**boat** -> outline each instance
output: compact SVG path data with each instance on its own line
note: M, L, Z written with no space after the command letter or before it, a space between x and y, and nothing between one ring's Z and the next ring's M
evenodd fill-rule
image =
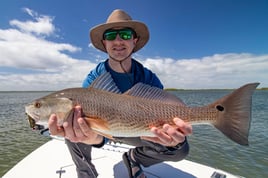
M77 177L76 173L76 169L63 138L53 137L53 138L32 152L19 162L5 174L2 178L73 178ZM205 178L241 178L241 176L233 175L225 171L201 164L184 159L184 160L177 162L164 162L147 168L143 168L147 177L150 178ZM92 148L92 161L96 168L98 173L98 178L127 178L128 176L127 170L122 159L122 154L132 148L132 146L116 143L107 143L101 148Z

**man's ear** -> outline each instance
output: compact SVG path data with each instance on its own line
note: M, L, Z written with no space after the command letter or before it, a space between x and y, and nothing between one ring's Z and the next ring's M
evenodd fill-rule
M133 44L136 45L139 39L137 38L136 37L133 41Z
M105 40L101 40L102 44L106 50L106 47Z

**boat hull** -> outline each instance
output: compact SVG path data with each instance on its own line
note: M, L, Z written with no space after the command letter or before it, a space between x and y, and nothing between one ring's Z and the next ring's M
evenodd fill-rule
M62 139L56 139L54 138L35 150L18 163L3 176L3 178L22 178L20 177L34 178L38 175L39 178L72 178L76 177L76 171L75 166L72 160L67 147ZM145 173L148 178L154 178L158 177L165 178L167 177L172 178L182 177L187 178L211 178L213 174L218 178L220 174L225 176L225 178L232 178L240 176L235 176L227 172L187 160L183 160L178 162L166 162L149 167L144 169ZM98 174L98 178L123 178L128 177L127 170L122 160L122 154L128 150L131 146L120 144L107 144L102 148L93 148L92 153L92 162L96 167Z

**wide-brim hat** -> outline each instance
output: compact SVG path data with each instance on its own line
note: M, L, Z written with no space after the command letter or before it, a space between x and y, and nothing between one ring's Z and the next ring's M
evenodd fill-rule
M98 25L94 27L90 30L90 35L91 41L94 47L102 51L107 53L107 52L102 42L103 38L103 34L106 30L111 29L117 27L129 28L133 29L136 33L138 38L138 40L134 49L133 48L133 52L135 52L142 48L148 41L149 39L149 31L146 25L143 23L139 21L134 21L127 13L122 10L117 9L112 12L108 18L106 22L106 23Z

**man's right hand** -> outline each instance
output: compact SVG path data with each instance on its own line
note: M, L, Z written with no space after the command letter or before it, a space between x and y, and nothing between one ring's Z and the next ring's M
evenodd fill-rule
M68 117L66 121L64 121L63 125L61 126L60 127L57 123L57 118L55 114L52 114L49 119L48 124L49 129L51 135L61 136L64 137L72 142L80 142L93 145L102 143L103 139L103 136L99 135L92 130L88 125L84 118L81 117L82 110L80 106L76 106L74 109L74 114Z

